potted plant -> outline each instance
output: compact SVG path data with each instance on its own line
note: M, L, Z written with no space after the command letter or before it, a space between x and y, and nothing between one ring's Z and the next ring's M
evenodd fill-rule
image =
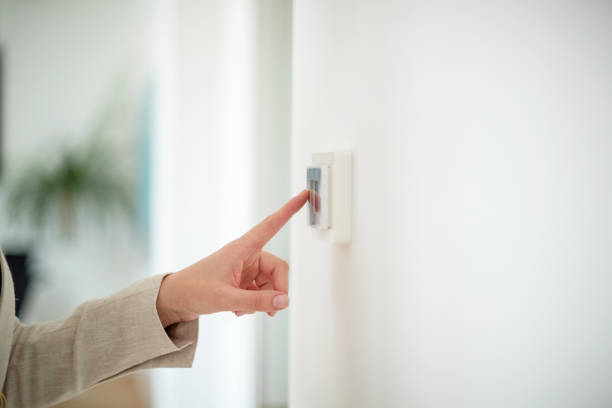
M14 222L24 222L34 234L36 240L46 233L56 239L70 240L76 235L79 214L93 215L100 219L109 214L117 215L121 213L131 219L134 212L134 199L130 181L116 163L118 156L110 143L104 143L105 138L90 137L86 141L62 150L56 159L46 162L34 161L22 169L19 174L9 185L6 203L10 220ZM6 253L14 278L18 310L26 293L30 278L28 255L29 249Z
M90 139L85 143L77 145L62 151L58 160L53 164L36 162L27 167L14 182L10 189L7 202L11 219L24 220L33 226L36 231L42 231L59 220L59 230L62 237L71 238L75 232L78 210L85 207L90 213L101 217L111 211L118 209L130 217L133 211L133 196L129 187L129 182L121 172L117 171L118 166L114 161L114 155L109 145L94 139Z

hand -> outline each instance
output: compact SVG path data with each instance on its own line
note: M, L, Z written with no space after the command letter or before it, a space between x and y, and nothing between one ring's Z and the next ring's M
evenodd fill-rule
M256 311L266 312L271 316L288 306L288 264L283 260L262 250L265 245L308 200L308 191L304 190L245 234L209 256L178 272L166 276L162 281L156 304L159 317L164 327L178 322L196 319L199 315L225 311L234 311L237 316Z

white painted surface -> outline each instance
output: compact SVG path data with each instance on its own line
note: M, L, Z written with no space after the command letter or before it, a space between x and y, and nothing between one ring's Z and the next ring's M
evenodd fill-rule
M604 407L612 405L612 299L608 293L612 283L612 167L612 5L608 2L513 2L339 1L309 0L294 3L293 118L293 189L304 186L304 171L313 152L347 149L354 151L354 243L345 249L314 240L303 218L294 224L292 235L290 402L291 407Z

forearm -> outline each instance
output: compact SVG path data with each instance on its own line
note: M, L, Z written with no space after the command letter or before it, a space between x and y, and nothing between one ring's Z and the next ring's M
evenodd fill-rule
M4 391L12 407L29 407L44 406L67 398L102 381L141 368L160 366L191 366L197 335L197 321L172 327L164 331L155 306L162 276L157 276L143 280L112 296L83 304L67 319L35 325L24 325L15 320L14 338Z

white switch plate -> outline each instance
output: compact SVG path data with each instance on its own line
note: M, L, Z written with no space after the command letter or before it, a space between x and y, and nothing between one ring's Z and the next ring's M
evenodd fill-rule
M315 221L319 221L319 225L312 225L313 235L317 238L331 243L346 244L351 242L351 230L352 208L351 198L352 192L352 156L350 151L339 151L326 153L316 153L312 155L312 164L309 169L322 168L321 175L322 179L320 199L319 204L312 201L318 196L312 193L309 202L309 211L313 209L313 204L319 205L319 213ZM309 226L313 220L309 215ZM308 172L307 175L307 189L308 187ZM310 173L311 178L314 173ZM310 187L314 186L310 182Z

